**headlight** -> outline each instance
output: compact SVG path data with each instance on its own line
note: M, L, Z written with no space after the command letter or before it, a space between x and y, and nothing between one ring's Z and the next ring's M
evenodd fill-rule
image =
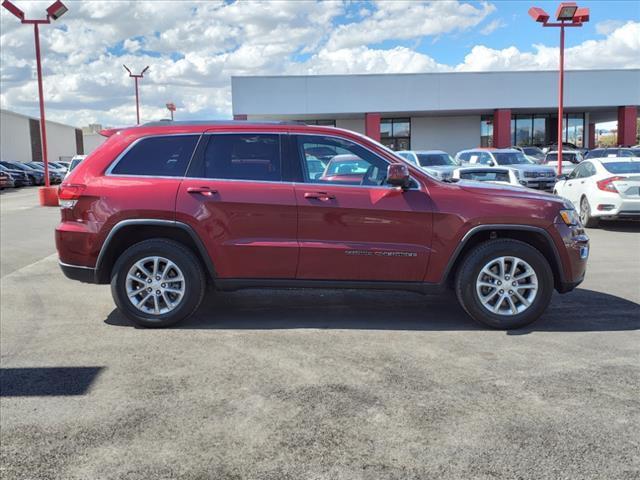
M560 216L566 225L571 226L578 225L580 222L579 216L575 209L564 209L559 211Z

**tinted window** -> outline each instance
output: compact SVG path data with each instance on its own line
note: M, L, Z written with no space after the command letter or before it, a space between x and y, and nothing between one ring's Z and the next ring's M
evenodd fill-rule
M319 183L331 183L357 185L382 185L386 178L387 162L371 152L353 142L343 139L330 137L299 135L297 139L300 156L303 160L303 168L305 179L310 182ZM322 151L325 167L322 172L318 172L313 166L317 160L316 154Z
M590 163L584 163L580 165L574 170L573 170L569 176L570 179L578 178L582 178L586 176L587 172L587 167Z
M282 180L281 167L280 138L278 134L216 134L210 136L204 154L204 161L200 172L193 172L193 176L220 179L267 181L278 181Z
M447 154L421 154L417 154L419 162L421 166L439 166L456 165L452 158Z
M603 150L601 149L595 149L588 152L587 151L586 158L598 158L602 157L603 153Z
M177 135L169 136L144 138L136 143L121 159L112 170L112 174L129 175L161 176L180 177L184 176L186 169L198 140L199 135Z
M460 178L465 179L479 181L492 181L509 182L509 176L508 172L503 171L499 170L494 170L488 171L482 170L484 171L464 171L460 173Z
M519 152L494 152L493 154L499 166L500 165L509 165L524 164L528 164L533 163L525 157L523 153Z
M462 161L466 162L469 161L470 155L470 153L469 152L459 153L458 156L459 160Z
M609 172L615 174L629 174L631 173L635 174L640 173L640 162L636 161L631 161L627 162L609 162L603 163L604 168Z

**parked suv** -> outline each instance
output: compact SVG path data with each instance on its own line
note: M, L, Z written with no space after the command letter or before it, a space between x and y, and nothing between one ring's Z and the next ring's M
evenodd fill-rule
M556 175L553 168L536 164L530 160L520 151L513 149L503 149L482 148L460 151L456 156L456 161L462 164L462 166L507 166L516 170L520 184L529 188L551 191L556 181Z
M61 222L56 229L56 242L62 271L71 279L110 285L116 305L130 320L147 327L168 326L192 315L201 303L208 283L220 291L254 287L400 289L424 293L450 287L471 317L493 328L518 328L539 318L548 306L554 289L562 293L572 290L583 280L590 243L571 204L560 197L518 188L475 182L437 180L399 157L384 146L354 132L329 127L276 123L241 122L175 123L150 124L117 131L73 170L60 187ZM361 174L337 181L311 176L308 161L316 161L319 147L330 157L356 156Z

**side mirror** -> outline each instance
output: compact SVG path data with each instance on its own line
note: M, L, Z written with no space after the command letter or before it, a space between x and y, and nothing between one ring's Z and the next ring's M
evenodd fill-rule
M564 174L557 176L557 180L560 181L568 180L568 175Z
M489 160L488 163L488 165L492 167L496 166L496 162L495 164L494 160Z
M392 164L388 166L387 173L387 183L396 187L400 187L403 189L409 188L410 182L410 176L408 167L404 164Z

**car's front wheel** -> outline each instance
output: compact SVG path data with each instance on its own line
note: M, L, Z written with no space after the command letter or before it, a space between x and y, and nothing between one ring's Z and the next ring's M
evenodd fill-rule
M477 321L493 328L509 329L522 327L536 320L544 313L550 302L554 285L553 273L547 260L535 247L521 241L509 239L497 239L488 241L478 246L465 258L458 271L456 279L456 293L459 301L468 314Z
M200 261L190 250L181 244L167 239L151 239L136 244L127 249L118 259L112 270L111 287L113 298L120 311L128 318L137 324L146 327L165 327L176 323L189 317L196 311L204 296L206 285L205 275Z

